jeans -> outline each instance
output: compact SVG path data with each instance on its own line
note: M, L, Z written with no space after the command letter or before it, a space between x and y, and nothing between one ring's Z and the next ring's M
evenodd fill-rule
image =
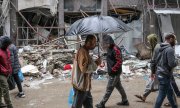
M20 79L18 75L18 73L14 74L13 75L14 79L17 85L19 92L23 92L21 83Z
M169 101L172 107L173 108L177 108L177 105L175 97L173 93L173 91L171 83L171 78L165 77L167 76L158 75L159 85L159 92L158 96L156 100L155 107L153 108L160 108L166 96L167 96L167 98Z
M73 103L72 106L72 108L82 108L83 105L84 107L85 108L93 108L93 99L90 91L80 91L74 88L74 93L75 91Z
M124 101L122 102L127 101L127 97L124 89L121 83L120 79L120 75L116 75L118 76L109 76L108 84L107 85L106 92L101 102L99 103L104 105L105 105L105 104L108 100L112 93L115 87L121 95L122 97L122 101Z
M179 88L178 87L175 81L174 77L172 77L171 83L174 91L177 96L179 96L180 94Z

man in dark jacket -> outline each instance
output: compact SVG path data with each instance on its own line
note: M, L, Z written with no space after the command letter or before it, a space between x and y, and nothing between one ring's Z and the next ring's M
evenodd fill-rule
M20 79L18 75L18 73L20 70L20 65L18 57L17 49L15 45L13 44L12 43L9 47L9 49L11 53L11 58L12 70L12 74L17 85L19 92L17 95L18 97L23 98L25 97L25 95L22 89L22 87Z
M10 41L9 37L5 36L2 36L0 40L1 45L0 46L0 108L4 107L6 106L2 104L2 97L4 97L4 100L7 105L7 108L13 108L10 97L9 93L9 89L7 81L8 76L12 73L11 63L10 58L10 52L8 48L8 47L11 43L11 39Z
M177 108L177 105L175 99L173 95L173 91L171 83L171 81L173 73L173 68L177 66L177 60L175 58L175 52L173 47L174 47L176 40L176 39L175 35L171 34L168 34L165 38L165 43L162 43L160 46L159 53L157 59L157 75L159 82L159 92L158 96L156 100L155 107L153 108L160 108L166 96L167 96L168 99L172 107L173 108Z
M126 94L120 80L120 75L122 72L122 57L121 52L119 47L115 45L114 41L111 36L107 35L104 35L103 38L103 45L106 50L107 48L107 56L106 61L107 59L107 65L109 77L108 84L106 90L106 92L103 98L100 103L95 106L98 108L105 108L105 104L108 100L110 96L114 89L115 87L118 90L122 97L122 101L116 104L119 105L129 105L129 102L128 102Z

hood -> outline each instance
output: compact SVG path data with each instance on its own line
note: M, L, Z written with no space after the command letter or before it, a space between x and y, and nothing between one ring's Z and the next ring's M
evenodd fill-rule
M169 47L170 47L172 46L168 43L163 43L161 44L160 45L160 49L159 49L161 53L164 49L165 49Z
M1 36L0 39L0 48L3 48L8 46L12 43L9 37L7 36Z
M157 43L157 35L155 34L151 34L147 36L147 38L150 44L152 50L154 50L155 47Z
M103 42L103 43L108 44L114 44L114 41L112 37L108 35L103 35L103 40L102 38Z

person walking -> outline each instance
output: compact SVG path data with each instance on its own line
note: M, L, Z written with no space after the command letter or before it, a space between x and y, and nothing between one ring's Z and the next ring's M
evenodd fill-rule
M107 56L106 58L107 62L107 66L109 77L107 86L105 94L103 98L100 102L100 103L95 106L98 108L105 108L105 105L114 89L115 87L118 90L122 97L122 101L117 103L117 105L127 105L125 106L129 105L129 103L124 89L121 83L120 79L120 75L122 72L122 57L120 49L117 45L115 45L114 41L111 36L107 35L104 35L103 38L103 46L107 51Z
M19 61L17 50L16 46L13 44L12 43L9 47L9 49L11 53L11 55L10 53L11 57L12 71L12 76L13 76L18 88L19 92L17 95L17 97L22 98L26 97L25 96L24 92L23 91L20 79L18 75L19 70L20 72L20 66L21 68Z
M143 94L141 95L135 95L135 97L136 97L143 101L144 103L146 99L151 92L159 90L158 89L157 87L155 90L155 86L158 86L158 81L156 75L155 76L156 70L156 64L157 66L155 59L156 61L156 58L159 52L160 46L160 44L158 44L158 39L156 38L158 38L156 34L151 34L147 36L147 39L151 49L151 60L150 64L151 62L150 68L151 66L151 79L146 86L146 88Z
M147 84L146 88L143 94L141 95L134 95L138 98L144 102L145 102L147 97L148 97L150 93L158 90L158 84L159 84L156 73L156 59L159 53L160 45L157 41L157 35L155 34L151 34L147 36L148 42L150 44L152 56L151 61L151 82L150 80L149 84ZM171 83L173 88L173 89L175 92L178 98L180 96L180 92L173 76L172 77ZM169 106L169 103L167 103L164 105ZM149 86L150 84L150 88Z
M177 66L178 62L175 58L175 52L173 47L175 46L176 40L176 36L173 34L169 34L165 36L165 42L161 44L160 45L159 53L156 61L157 63L157 76L159 83L159 91L155 104L154 108L160 108L166 96L170 103L172 108L178 108L175 97L173 95L173 89L171 83L172 78L173 74L173 68Z
M8 48L8 47L11 43L11 42L10 38L6 36L2 36L0 40L1 45L0 46L0 108L5 107L7 104L7 108L13 108L10 97L9 93L9 89L7 80L9 75L12 74L12 70L10 58L10 52ZM4 98L4 100L6 104L5 106L2 102L2 98Z
M95 36L93 35L88 35L85 41L85 45L82 46L77 52L74 62L74 64L72 72L72 84L74 89L75 95L74 93L74 98L72 106L72 108L82 108L83 105L84 107L85 108L93 108L93 99L91 93L91 76L92 72L96 70L97 66L101 64L101 62L100 58L98 58L95 60L93 60L89 53L89 51L94 49L96 46L96 40L97 40Z

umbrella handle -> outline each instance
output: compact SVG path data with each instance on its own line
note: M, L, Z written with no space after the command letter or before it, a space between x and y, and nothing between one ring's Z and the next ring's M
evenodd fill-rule
M98 55L100 58L100 41L99 36L97 36L98 48Z
M101 43L98 43L98 55L100 58L100 45L99 44Z

